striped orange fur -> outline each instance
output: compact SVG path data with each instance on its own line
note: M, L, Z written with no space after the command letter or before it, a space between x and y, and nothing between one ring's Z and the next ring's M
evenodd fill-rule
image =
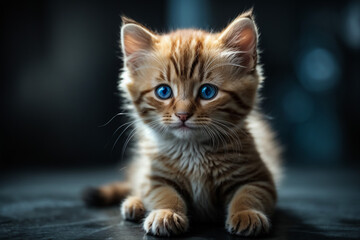
M273 133L258 108L259 98L258 90L263 80L262 71L258 61L257 43L258 35L252 12L250 11L239 16L220 33L212 33L193 29L179 30L165 34L158 34L127 18L123 19L121 44L124 56L124 66L119 87L128 101L126 107L132 109L137 140L134 158L129 169L127 182L130 187L130 194L122 205L122 215L127 220L139 220L145 217L144 230L151 234L165 236L183 233L188 229L189 220L223 220L229 233L244 236L252 236L268 232L270 227L270 217L276 203L276 188L275 183L280 174L280 152ZM208 100L200 97L200 90L205 84L210 84L217 89L217 96ZM155 92L162 84L171 88L172 96L162 100Z

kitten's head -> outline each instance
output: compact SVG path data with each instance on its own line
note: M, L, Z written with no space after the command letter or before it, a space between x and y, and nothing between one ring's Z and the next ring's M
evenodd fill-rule
M124 70L120 87L127 93L127 97L132 103L136 111L136 116L140 117L151 129L160 134L171 134L182 139L202 139L211 138L218 133L231 131L235 126L239 126L252 109L256 101L256 95L261 76L257 69L257 42L258 38L257 29L250 11L239 16L222 31L218 33L213 33L197 30L180 30L165 34L156 34L133 20L123 18L123 25L121 31L121 42L124 58Z

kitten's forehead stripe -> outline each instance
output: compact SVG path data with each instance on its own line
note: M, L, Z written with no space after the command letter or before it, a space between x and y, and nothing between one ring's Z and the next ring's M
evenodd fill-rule
M165 78L163 70L162 72L161 70L159 78L163 81L165 81Z
M197 65L199 61L200 56L202 51L203 46L202 41L198 40L197 41L195 49L195 57L190 70L189 79L191 79L194 72L195 68Z
M202 56L204 49L204 42L206 33L202 32L196 32L184 30L180 30L171 34L168 39L170 40L171 47L170 54L170 60L174 66L175 71L176 75L179 80L186 81L193 78L199 79L203 79L204 64L204 60ZM197 76L195 76L196 70L198 66Z
M171 82L171 68L170 64L167 64L167 79L166 79L170 84Z
M199 72L198 70L199 74L199 82L201 83L204 79L204 63L202 60L199 66Z
M189 50L189 42L186 41L182 47L184 47L184 50L181 57L182 59L181 74L181 78L182 80L186 80L188 65L189 60L188 58L190 57Z
M206 79L210 79L210 78L212 74L212 72L211 71L207 72L207 73L205 77Z
M177 61L175 59L173 55L170 57L171 62L172 62L177 76L179 76L179 70L177 65Z

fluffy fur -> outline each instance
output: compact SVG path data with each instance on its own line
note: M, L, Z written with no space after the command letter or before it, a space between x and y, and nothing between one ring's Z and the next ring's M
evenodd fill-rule
M228 233L244 236L252 236L268 232L270 227L269 217L274 209L276 198L276 190L275 183L280 175L280 152L271 130L258 108L259 98L259 89L263 79L261 67L258 63L258 53L257 49L258 35L252 12L250 11L239 16L221 32L213 33L193 29L176 31L165 34L156 34L133 20L123 18L123 25L121 31L121 42L124 58L124 66L119 87L128 101L125 107L129 108L132 113L136 143L133 160L129 168L126 182L107 185L91 191L87 198L90 203L96 202L104 205L117 202L125 198L121 206L121 213L124 219L136 221L144 218L143 227L146 232L155 235L166 236L184 233L189 228L189 220L206 220L217 221L223 219ZM199 87L206 83L214 84L218 89L218 93L214 99L206 100L199 98ZM173 94L171 98L164 100L157 97L154 91L161 84L166 84L172 88ZM188 114L188 120L184 123L176 116L179 112Z

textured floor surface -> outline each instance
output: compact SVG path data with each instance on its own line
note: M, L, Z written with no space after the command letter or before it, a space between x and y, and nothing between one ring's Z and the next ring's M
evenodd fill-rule
M99 209L86 208L81 201L80 196L81 190L90 185L96 185L117 179L120 175L114 170L103 170L64 171L25 171L13 173L3 173L0 179L0 239L127 239L160 239L151 236L145 235L139 224L123 221L120 216L118 207ZM360 171L353 169L329 169L289 168L286 173L286 177L279 193L279 200L276 212L273 217L273 231L265 239L360 239ZM187 234L172 239L240 239L226 233L222 225L209 226L205 225L193 226Z

